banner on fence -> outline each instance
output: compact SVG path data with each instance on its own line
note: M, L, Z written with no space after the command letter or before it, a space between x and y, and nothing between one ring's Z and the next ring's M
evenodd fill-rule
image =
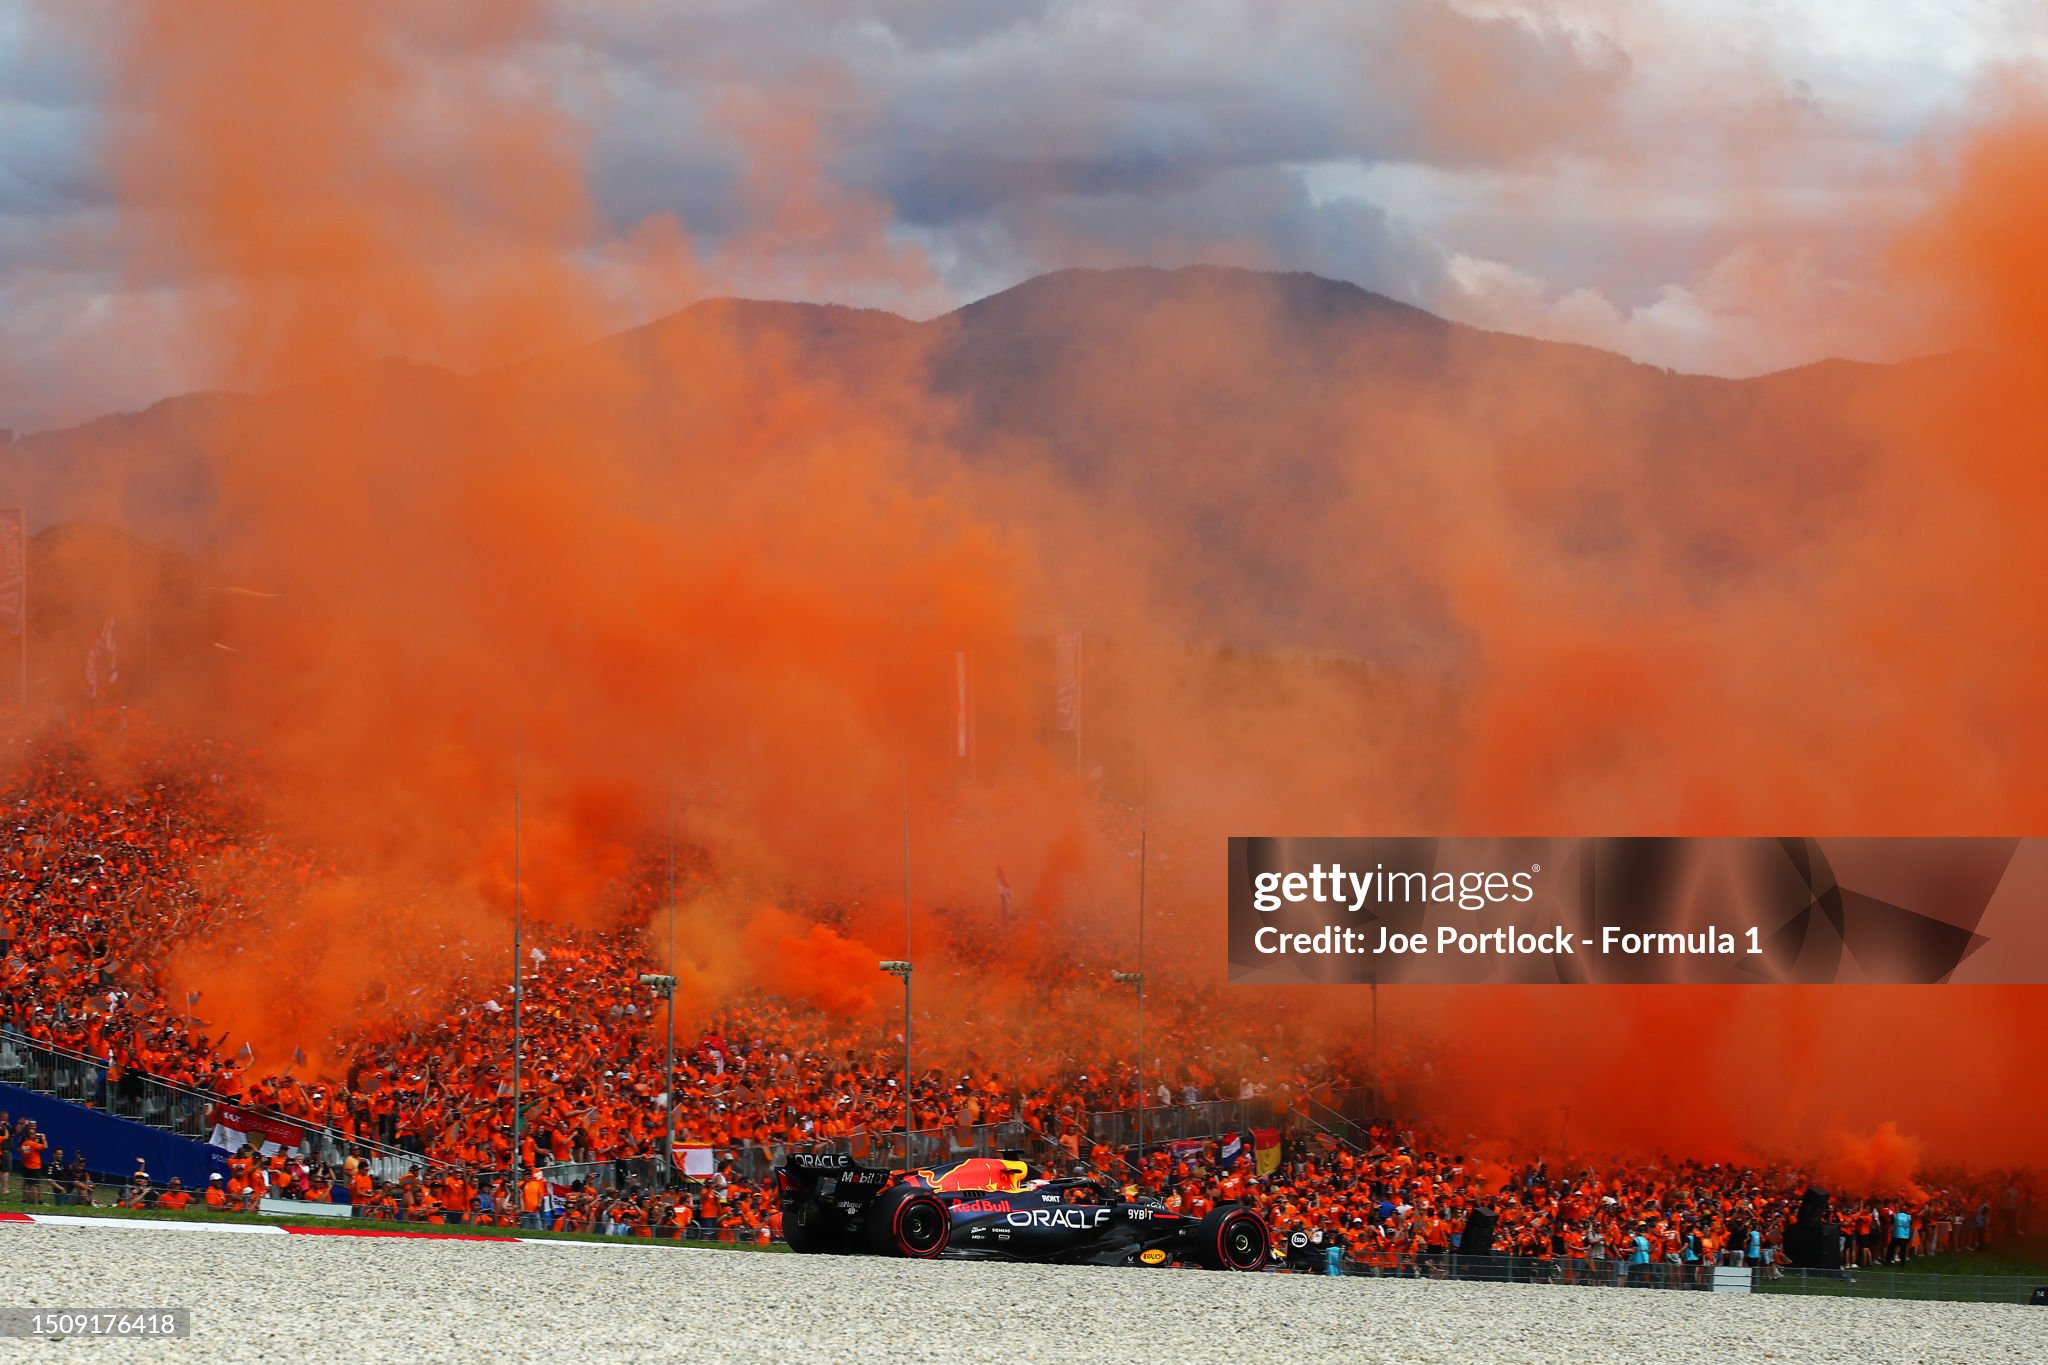
M290 1123L231 1106L221 1105L216 1108L209 1145L232 1152L247 1144L256 1145L265 1157L299 1147L304 1139L304 1130Z
M678 1143L673 1147L673 1158L677 1171L686 1178L707 1179L715 1173L715 1155L713 1147Z
M1253 1136L1256 1174L1261 1177L1270 1175L1280 1166L1282 1150L1280 1134L1277 1129L1254 1129Z

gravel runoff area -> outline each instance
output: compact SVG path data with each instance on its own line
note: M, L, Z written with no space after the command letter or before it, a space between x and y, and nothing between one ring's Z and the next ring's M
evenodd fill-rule
M842 1258L561 1244L493 1246L454 1241L213 1235L158 1229L0 1226L0 1308L191 1308L189 1340L0 1340L0 1360L449 1361L731 1360L788 1362L881 1359L956 1361L1281 1359L1290 1360L1705 1362L2040 1362L2048 1358L2048 1310L2027 1307L1428 1282Z

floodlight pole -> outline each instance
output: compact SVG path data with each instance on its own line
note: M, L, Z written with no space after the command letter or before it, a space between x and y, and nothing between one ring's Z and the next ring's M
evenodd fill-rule
M1383 1105L1382 1088L1383 1084L1381 1062L1378 1001L1377 990L1377 971L1369 977L1372 1022L1373 1076L1373 1104L1375 1121L1382 1116Z
M511 1160L513 1190L523 1212L523 1196L520 1192L520 1179L523 1162L523 1111L521 1105L521 1032L523 997L523 917L521 843L521 762L519 729L515 720L514 751L514 892L515 914L513 1005L512 1071L512 1099L514 1111Z
M902 978L905 993L903 1094L904 1108L904 1170L913 1169L911 1149L912 1111L910 1088L911 1070L911 1028L912 1006L911 986L912 964L907 960L886 960L878 963L879 971Z
M674 1066L674 973L676 969L675 921L676 899L675 851L676 831L676 796L673 775L670 783L668 859L669 890L668 903L668 960L666 964L670 975L667 991L667 1069L664 1088L666 1099L664 1165L671 1187L675 1182L673 1155L675 1141Z
M1136 992L1138 1020L1137 1044L1138 1093L1137 1106L1137 1161L1132 1163L1139 1174L1142 1186L1144 1147L1145 1077L1144 1073L1143 1024L1144 977L1142 972L1111 971L1112 980L1118 984L1134 986Z
M641 984L648 986L656 996L667 1003L667 1058L668 1074L664 1088L666 1145L661 1161L667 1184L673 1186L675 1179L673 1165L674 1131L673 1057L674 1053L673 1001L676 979L673 974L641 974L638 978Z
M905 991L904 1038L904 1167L906 1171L913 1169L911 1154L912 1139L911 1070L912 1022L910 967L912 931L910 876L910 792L908 758L908 745L906 741L902 770L903 895L905 924L904 958L900 962ZM884 971L892 970L885 964Z

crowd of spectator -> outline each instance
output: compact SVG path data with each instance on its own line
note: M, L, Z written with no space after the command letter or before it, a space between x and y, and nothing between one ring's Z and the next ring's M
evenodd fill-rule
M152 733L122 738L146 757L111 766L93 755L88 725L11 738L0 760L0 805L11 836L0 849L0 1029L103 1063L109 1086L130 1073L160 1078L322 1131L331 1161L244 1148L200 1191L139 1179L119 1203L249 1209L264 1197L353 1204L364 1217L434 1223L765 1241L780 1231L768 1158L834 1140L861 1157L886 1161L905 1119L899 1021L838 1013L761 990L736 995L681 1025L674 1073L664 1073L664 1017L637 977L659 968L644 915L603 932L532 922L524 943L519 1112L514 1112L508 953L445 956L408 1012L379 1011L284 1058L259 1056L206 1024L204 1001L166 984L165 963L177 944L257 923L267 901L299 895L329 872L316 855L273 838L237 799L240 757L225 745ZM1256 1029L1167 979L1152 989L1146 1103L1159 1110L1232 1100L1284 1135L1284 1158L1264 1171L1250 1141L1096 1141L1088 1116L1137 1102L1125 1001L1102 990L1109 965L1064 947L1028 964L1030 1036L963 1030L925 1043L910 1088L911 1125L960 1150L998 1125L1003 1143L1044 1164L1086 1168L1196 1213L1230 1199L1254 1205L1283 1236L1299 1231L1379 1274L1430 1274L1456 1249L1475 1210L1496 1223L1490 1246L1566 1279L1607 1263L1686 1275L1724 1260L1773 1265L1807 1176L1799 1169L1637 1161L1511 1166L1461 1153L1462 1140L1418 1127L1331 1125L1328 1100L1385 1081L1376 1047L1291 1048L1288 1018L1263 1017ZM2032 1193L2022 1180L2004 1178L1911 1190L1847 1191L1839 1208L1857 1265L1980 1246L2023 1223ZM81 1163L0 1115L0 1197L95 1199ZM707 1175L673 1181L662 1160L672 1087L677 1137L714 1153ZM364 1156L370 1144L415 1158L397 1178ZM952 949L964 959L977 949L969 923Z

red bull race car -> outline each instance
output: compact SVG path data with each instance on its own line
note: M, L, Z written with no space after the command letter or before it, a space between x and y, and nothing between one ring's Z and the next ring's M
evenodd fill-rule
M1128 1195L1092 1176L1048 1177L1022 1161L976 1156L909 1173L857 1165L846 1155L792 1154L778 1172L784 1238L797 1253L857 1253L925 1259L943 1256L1071 1264L1158 1266L1189 1264L1217 1270L1256 1271L1268 1265L1272 1238L1263 1220L1242 1205L1223 1205L1197 1218L1176 1213L1154 1198Z

